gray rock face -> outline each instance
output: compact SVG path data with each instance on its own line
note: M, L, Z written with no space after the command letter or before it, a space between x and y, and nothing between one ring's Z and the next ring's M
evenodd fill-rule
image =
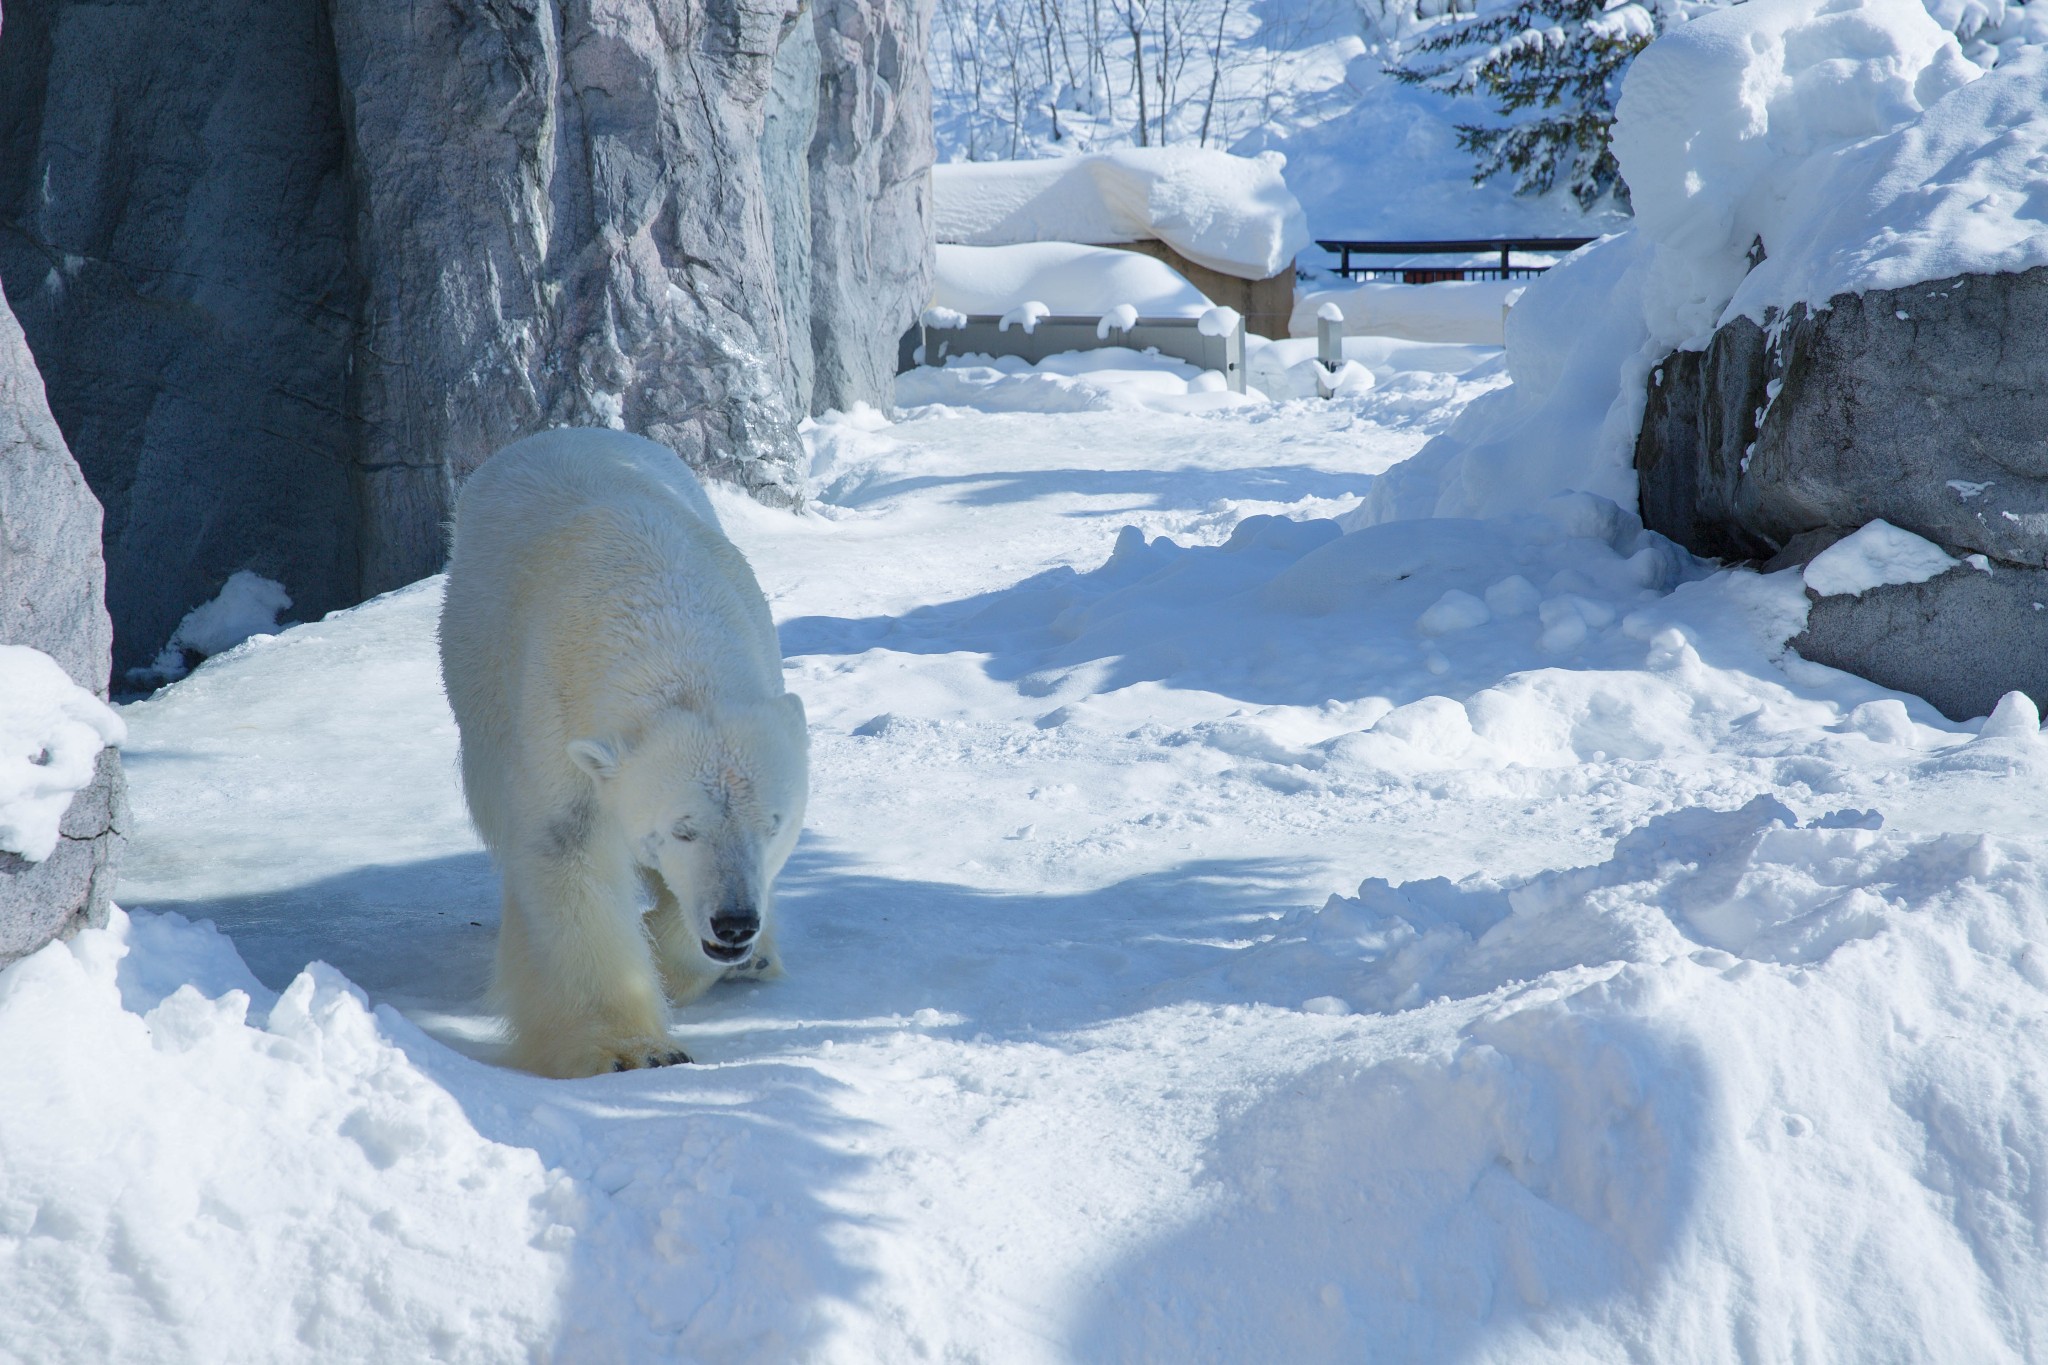
M104 602L104 569L99 546L102 510L70 456L46 402L43 387L20 328L0 292L0 643L26 645L50 655L80 686L105 694L111 659L111 626Z
M809 13L785 0L495 0L431 7L404 0L204 0L142 7L45 0L16 17L0 50L0 276L24 282L16 300L60 424L104 505L118 669L148 662L184 614L245 567L284 583L300 616L316 615L436 570L454 484L502 444L547 425L618 425L670 445L697 469L780 505L798 500L796 422L813 402L889 401L896 341L928 295L930 110L923 68L927 0L836 0Z
M32 863L0 850L0 966L86 927L102 927L106 924L128 817L124 781L117 750L102 750L93 783L75 796L60 825L60 837L55 851L40 863Z
M355 600L358 578L351 424L345 418L351 335L347 183L328 35L312 0L199 0L167 6L47 2L11 6L0 51L0 270L42 373L56 418L106 513L105 549L120 671L149 661L185 614L242 567L285 582L302 613L315 615Z
M364 591L392 587L437 569L453 484L511 439L546 426L618 424L674 448L696 469L781 504L797 501L795 416L781 358L785 334L759 155L774 57L786 19L782 0L674 0L658 7L624 0L569 0L423 8L409 0L334 0L334 30L361 263L351 409L359 417Z
M1985 554L1994 573L1949 573L1929 583L1817 601L1809 631L1794 644L1808 656L1926 696L1952 717L1979 714L2004 691L2020 689L2044 702L2036 600L2048 600L2030 571L2048 567L2048 267L2018 274L1973 275L1833 300L1825 311L1797 307L1768 330L1742 319L1720 328L1705 351L1675 353L1654 370L1636 453L1645 523L1701 554L1730 558L1799 557L1878 517L1936 542L1957 555ZM1973 673L1967 684L1949 668Z
M2048 571L1996 564L1990 573L1965 565L1922 583L1878 587L1857 595L1813 596L1806 630L1790 642L1802 657L1861 675L1885 686L1920 695L1953 720L1987 715L2007 691L2024 691L2039 704L2048 697Z
M813 225L811 209L810 148L817 129L820 60L816 28L807 3L791 20L788 32L777 50L761 146L762 176L765 187L784 330L783 345L789 390L795 410L810 413L816 368L811 336L811 262Z
M0 294L0 644L29 646L51 656L78 684L105 696L109 673L111 630L102 595L104 576L99 548L100 508L66 449L45 400L44 390L17 322ZM0 851L0 966L86 924L104 925L126 816L124 786L117 750L102 750L92 785L74 797L61 822L58 849L38 864Z
M811 334L817 364L812 410L847 409L860 400L886 408L893 391L899 340L930 300L934 264L929 173L935 154L927 57L930 5L927 0L813 0L821 67L817 130L810 150L812 231Z

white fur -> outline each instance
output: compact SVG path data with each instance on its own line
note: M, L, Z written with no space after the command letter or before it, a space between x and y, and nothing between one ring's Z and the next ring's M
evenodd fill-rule
M807 739L801 702L783 689L779 649L765 600L743 555L725 538L707 498L681 460L662 446L617 431L556 430L511 444L470 477L458 501L440 638L445 684L461 734L462 773L470 812L504 879L496 990L513 1028L512 1061L542 1074L566 1076L685 1060L668 1037L664 994L682 1004L725 974L775 975L772 881L795 845L807 794ZM751 955L735 963L708 956L715 916L728 927L759 917Z

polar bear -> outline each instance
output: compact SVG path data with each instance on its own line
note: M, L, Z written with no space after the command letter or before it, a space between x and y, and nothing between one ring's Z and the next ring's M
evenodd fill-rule
M807 801L807 730L801 700L783 690L780 651L762 591L689 470L669 449L620 431L552 430L509 445L469 478L457 503L439 636L444 680L459 730L463 784L471 815L501 874L504 893L494 989L512 1027L511 1062L544 1075L571 1076L688 1061L668 1036L664 998L683 1004L726 975L776 976L772 882L795 846Z

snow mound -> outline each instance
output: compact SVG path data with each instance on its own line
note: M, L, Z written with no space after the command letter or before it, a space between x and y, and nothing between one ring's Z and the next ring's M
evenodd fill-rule
M16 854L30 862L40 862L55 852L63 817L76 793L91 783L100 750L125 742L126 723L95 695L80 686L48 655L26 646L0 645L0 852Z
M1508 515L1559 492L1575 489L1635 507L1638 486L1632 460L1653 355L1646 326L1632 301L1641 298L1649 266L1646 238L1632 232L1582 248L1533 282L1506 316L1505 333L1509 386L1474 399L1443 434L1377 481L1350 526L1416 517Z
M389 1008L372 1011L357 988L316 962L275 997L258 983L222 936L174 917L128 916L115 909L109 926L33 953L0 976L0 1144L10 1175L0 1187L0 1270L11 1304L6 1352L30 1360L198 1359L226 1354L272 1360L525 1359L531 1342L552 1337L578 1207L574 1186L528 1150L480 1136L457 1100L410 1059L402 1044L433 1046Z
M1807 564L1802 575L1805 585L1821 596L1856 595L1880 586L1924 582L1960 565L1960 561L1929 541L1878 518L1823 551Z
M245 569L232 574L215 597L193 609L182 619L156 660L145 669L134 670L131 676L139 681L172 682L184 676L190 667L190 655L202 659L228 651L255 636L277 631L279 615L292 605L292 599L282 584Z
M1003 315L1034 301L1055 315L1095 318L1125 305L1148 317L1201 317L1213 303L1168 264L1138 253L1107 247L1048 242L1009 246L938 246L933 308L960 314Z
M1305 215L1282 176L1286 158L1270 151L1247 159L1215 149L1183 145L1158 148L1131 148L1085 156L1030 161L945 163L932 168L934 225L939 243L986 247L1049 242L1107 245L1154 239L1163 241L1192 262L1238 277L1262 280L1284 271L1310 242Z
M2048 1141L2030 1115L2048 1080L2037 1046L2043 959L2032 943L2048 926L2039 856L2006 840L1888 833L1873 812L1843 811L1804 820L1769 796L1732 810L1686 807L1643 823L1597 865L1507 879L1372 881L1292 919L1225 973L1233 989L1286 1001L1344 1039L1399 1018L1420 1056L1361 1051L1308 1068L1283 1095L1238 1108L1210 1156L1219 1206L1123 1294L1185 1296L1230 1338L1194 1324L1107 1358L1333 1359L1344 1323L1364 1324L1398 1359L1589 1360L1615 1356L1619 1337L1651 1360L1741 1354L1731 1340L1702 1345L1701 1299L1726 1293L1696 1266L1767 1263L1774 1272L1728 1305L1743 1340L1780 1359L1823 1341L1867 1359L1902 1351L1950 1361L2019 1359L2042 1325L2040 1257L2006 1240ZM1234 1250L1289 1246L1284 1269ZM1311 1293L1284 1277L1316 1265ZM1306 1312L1259 1310L1292 1294ZM2012 1050L1979 1041L2011 1026ZM1881 1294L1885 1313L1869 1315L1864 1293Z

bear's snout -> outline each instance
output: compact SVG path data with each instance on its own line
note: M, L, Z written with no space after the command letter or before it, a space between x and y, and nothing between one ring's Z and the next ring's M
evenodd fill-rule
M712 917L710 927L718 946L733 950L743 950L749 947L757 936L761 927L760 917L752 908L728 908L721 910Z

